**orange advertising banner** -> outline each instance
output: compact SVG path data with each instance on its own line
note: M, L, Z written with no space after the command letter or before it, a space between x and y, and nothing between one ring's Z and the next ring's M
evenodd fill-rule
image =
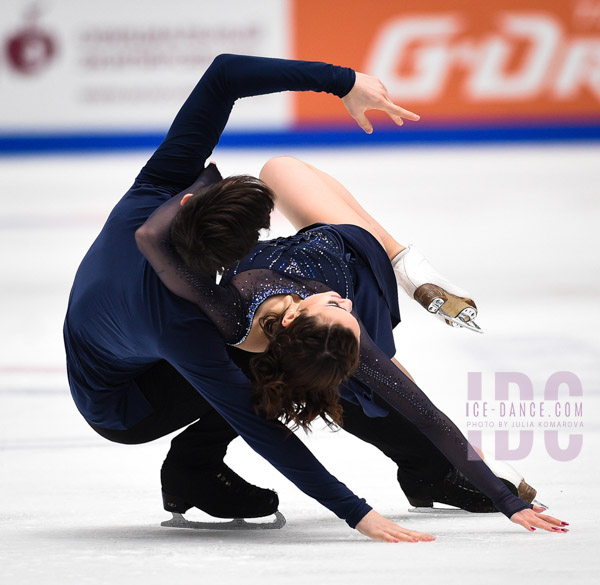
M294 58L320 60L347 66L381 78L397 103L420 114L423 121L488 122L506 120L582 121L600 118L600 0L418 0L384 0L362 3L339 0L295 0L293 4ZM347 117L339 102L326 96L305 93L295 95L295 119L302 124L346 121Z

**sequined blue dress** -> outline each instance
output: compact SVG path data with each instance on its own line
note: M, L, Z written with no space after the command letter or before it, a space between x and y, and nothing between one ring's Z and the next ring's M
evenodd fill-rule
M399 322L397 289L390 261L382 247L370 234L358 226L315 224L290 237L260 242L249 255L225 273L218 284L212 278L192 273L181 260L170 241L170 224L180 205L182 193L159 208L147 222L154 236L151 245L145 247L142 251L167 287L176 294L198 305L213 322L228 344L235 345L241 343L249 333L257 308L268 298L274 295L294 293L303 298L313 294L332 290L353 301L353 312L361 326L359 368L341 390L344 398L359 402L370 417L385 416L387 412L372 402L373 393L379 395L386 403L414 424L473 484L490 498L498 509L509 517L516 512L530 506L512 494L478 457L460 431L390 359L395 352L391 329Z
M224 417L246 442L299 488L354 527L372 508L329 473L296 436L290 436L280 425L257 416L252 409L250 383L228 357L224 337L234 342L236 335L246 330L233 318L244 314L234 303L241 299L234 286L216 288L215 283L198 281L199 289L178 275L170 282L176 289L171 292L136 247L134 232L159 208L196 180L220 137L237 98L282 91L325 91L341 97L352 89L356 77L351 69L319 63L229 55L221 55L212 63L179 112L166 137L114 209L83 260L75 276L64 325L64 336L69 383L75 404L87 421L99 427L118 430L131 428L153 411L134 380L162 360L168 362ZM373 331L379 319L381 330L374 338L378 342L362 349L364 360L355 379L368 399L369 392L378 392L391 403L408 393L406 405L413 407L406 417L420 420L424 432L453 433L417 391L412 398L410 381L400 380L398 387L386 383L385 373L374 366L387 360L393 351L383 343L386 320L362 316L365 329ZM276 275L297 286L330 287L345 295L344 277L339 284L319 282L319 275L306 276L284 272ZM459 434L457 446L448 445L456 461L464 459L465 443ZM490 495L491 477L479 482L482 490ZM365 283L353 281L355 300ZM503 500L503 493L497 490L495 502ZM184 297L193 291L193 302ZM254 266L262 272L273 268ZM204 309L196 303L203 296ZM217 309L227 307L227 316ZM517 503L512 509L526 506Z

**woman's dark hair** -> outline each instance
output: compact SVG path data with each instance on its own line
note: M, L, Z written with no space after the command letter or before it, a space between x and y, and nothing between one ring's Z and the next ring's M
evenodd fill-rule
M285 425L292 423L294 429L300 427L307 431L311 422L320 415L328 426L342 425L342 408L339 402L339 386L357 367L359 360L359 344L354 331L339 324L326 323L317 316L300 313L286 328L281 324L282 316L275 314L268 314L259 321L269 341L266 351L253 358L250 363L253 376L255 411L273 420L280 418Z
M229 177L207 187L201 188L177 213L173 220L171 228L171 237L172 243L186 265L198 273L212 275L233 265L249 253L258 240L260 230L270 228L270 214L274 206L274 195L270 188L259 179L245 175Z

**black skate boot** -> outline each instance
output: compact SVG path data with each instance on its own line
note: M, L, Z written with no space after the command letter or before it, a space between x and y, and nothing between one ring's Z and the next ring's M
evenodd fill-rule
M276 492L251 485L222 463L210 468L196 469L164 463L161 473L162 494L164 509L169 512L183 514L190 508L195 507L212 516L220 518L256 518L272 515L278 510L279 501Z
M474 486L464 475L452 466L444 477L436 482L428 482L403 478L398 470L398 481L410 504L416 508L433 508L435 502L449 505L469 512L480 513L494 513L498 511L491 500ZM514 484L507 480L500 478L503 482L514 495L518 495L518 491Z

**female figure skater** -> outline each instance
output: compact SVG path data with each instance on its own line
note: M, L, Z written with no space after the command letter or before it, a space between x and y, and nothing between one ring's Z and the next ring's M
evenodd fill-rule
M251 361L258 410L271 420L279 419L307 429L317 415L332 423L343 424L338 392L340 384L350 376L341 393L363 404L366 412L381 416L384 412L374 399L374 394L415 425L474 486L488 496L496 508L512 520L530 530L564 531L560 520L541 514L544 508L530 506L505 486L479 457L453 422L437 409L393 358L392 326L398 321L396 285L392 263L404 250L358 204L342 186L326 174L293 158L285 157L269 160L260 176L275 192L277 205L300 232L295 236L260 242L245 258L224 273L219 285L200 268L195 272L181 257L194 257L194 228L202 233L202 218L208 217L215 202L214 194L228 183L234 184L242 179L228 178L194 195L185 191L162 205L136 233L137 244L168 289L197 305L209 316L228 344L259 355ZM313 225L317 219L328 223Z

